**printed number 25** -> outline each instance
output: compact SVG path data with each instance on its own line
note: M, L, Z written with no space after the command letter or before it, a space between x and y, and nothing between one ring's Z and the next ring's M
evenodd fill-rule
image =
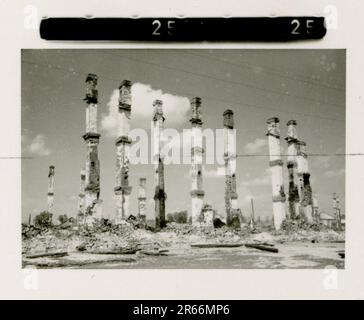
M158 20L154 20L152 23L153 26L155 26L155 28L153 32L152 31L152 35L161 35L160 31L159 31L162 25L162 23ZM172 32L173 26L175 22L176 21L170 20L167 22L168 35L172 35L173 34Z
M300 28L300 23L298 19L295 19L291 21L291 25L294 25L294 27L291 33L292 34L301 34L298 31L299 26ZM312 28L312 23L315 21L311 20L306 20L306 27L307 31L305 32L310 33L309 29Z

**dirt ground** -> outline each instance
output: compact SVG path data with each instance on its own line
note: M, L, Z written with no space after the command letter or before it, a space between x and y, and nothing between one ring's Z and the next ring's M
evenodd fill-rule
M300 269L304 268L319 269L329 266L344 268L344 260L338 255L338 251L344 251L344 233L331 230L301 230L274 232L276 231L260 231L251 232L247 229L236 231L226 227L218 228L198 228L187 225L172 223L160 232L155 232L136 228L131 224L127 224L117 227L106 227L95 230L79 230L71 228L64 229L56 228L41 230L29 227L23 228L23 250L22 259L23 267L32 266L39 268L96 268L107 269L130 268L153 269L169 268L248 269L254 268L263 269L280 269L287 268ZM242 244L242 246L231 248L194 248L190 246L195 243ZM278 249L277 253L269 252L245 247L244 243L268 243ZM36 254L52 253L61 252L65 255L61 257L35 257Z

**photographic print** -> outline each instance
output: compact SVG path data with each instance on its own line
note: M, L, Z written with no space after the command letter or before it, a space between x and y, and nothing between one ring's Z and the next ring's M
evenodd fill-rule
M346 50L337 49L21 49L21 119L22 141L21 177L22 187L22 265L40 268L125 269L323 269L330 265L343 270L345 258L345 138Z

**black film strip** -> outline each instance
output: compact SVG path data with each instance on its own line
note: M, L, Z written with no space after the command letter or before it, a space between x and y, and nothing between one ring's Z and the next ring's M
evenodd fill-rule
M240 18L236 17L228 18L106 18L49 18L41 20L40 31L41 38L47 40L82 41L169 41L174 42L187 41L286 41L317 39L322 39L326 35L325 21L324 17L304 16L297 17L250 17Z

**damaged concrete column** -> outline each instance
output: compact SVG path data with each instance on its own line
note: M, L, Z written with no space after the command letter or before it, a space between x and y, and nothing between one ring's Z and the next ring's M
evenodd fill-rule
M161 140L161 135L163 130L163 126L165 119L163 115L163 105L161 100L155 100L153 103L153 117L152 121L153 139L153 160L155 167L155 172L154 176L155 182L155 192L154 196L155 204L155 222L157 230L165 226L165 206L166 194L164 190L164 158L161 152L162 145Z
M54 186L55 182L54 178L55 174L55 168L52 164L50 167L49 165L48 184L47 203L47 212L51 213L53 209L54 205Z
M202 163L203 155L204 151L202 145L202 127L201 98L197 97L191 98L191 108L192 112L190 120L192 126L191 133L192 140L191 143L192 148L191 151L191 178L192 182L191 193L191 217L192 225L198 225L202 213L204 196L205 193L203 189Z
M321 222L320 221L319 212L318 195L317 193L313 193L312 199L313 215L313 220L317 223Z
M293 219L299 217L299 210L300 200L298 186L297 161L297 142L298 144L297 128L296 127L297 123L294 119L287 122L287 136L285 139L288 145L287 152L287 158L288 180L288 218Z
M98 94L97 85L98 77L94 74L88 74L86 81L86 96L84 100L86 101L86 132L83 136L87 146L87 151L85 171L85 214L88 216L87 221L91 222L95 218L101 218L102 214L102 202L99 197L100 195L100 165L98 157L98 150L99 140L101 135L98 133L97 124L97 114Z
M116 159L116 185L114 189L116 200L116 212L115 223L120 224L124 220L128 218L130 214L129 210L130 204L130 196L132 188L129 184L129 162L130 146L132 142L131 138L129 138L131 111L131 103L132 99L131 94L131 89L132 83L128 79L121 82L119 89L118 122L118 137L116 140L117 161Z
M335 224L337 229L340 230L342 229L341 224L341 209L339 196L335 193L333 193L333 205L334 215L336 222Z
M138 199L138 218L139 218L144 221L146 221L146 178L140 178L139 182Z
M297 160L298 182L298 186L300 198L300 214L305 217L308 223L313 223L312 195L312 191L310 183L310 173L309 173L307 156L306 147L306 143L303 141L298 141Z
M225 201L226 221L227 225L231 225L234 217L241 218L238 216L239 212L238 205L237 201L238 197L236 190L236 133L234 127L233 111L228 109L223 112L224 139L224 150L225 172Z
M80 218L84 216L85 212L85 180L86 176L85 171L84 169L81 169L80 174L80 192L78 196L78 215Z
M273 117L267 120L267 132L269 147L269 163L271 172L272 186L273 215L273 220L275 229L278 230L281 228L282 223L286 217L286 209L285 204L286 198L284 190L283 177L283 162L281 159L280 141L280 137L279 118Z
M202 222L204 226L208 227L212 227L214 226L213 224L214 216L214 212L211 205L209 204L205 204L202 209L203 222Z

